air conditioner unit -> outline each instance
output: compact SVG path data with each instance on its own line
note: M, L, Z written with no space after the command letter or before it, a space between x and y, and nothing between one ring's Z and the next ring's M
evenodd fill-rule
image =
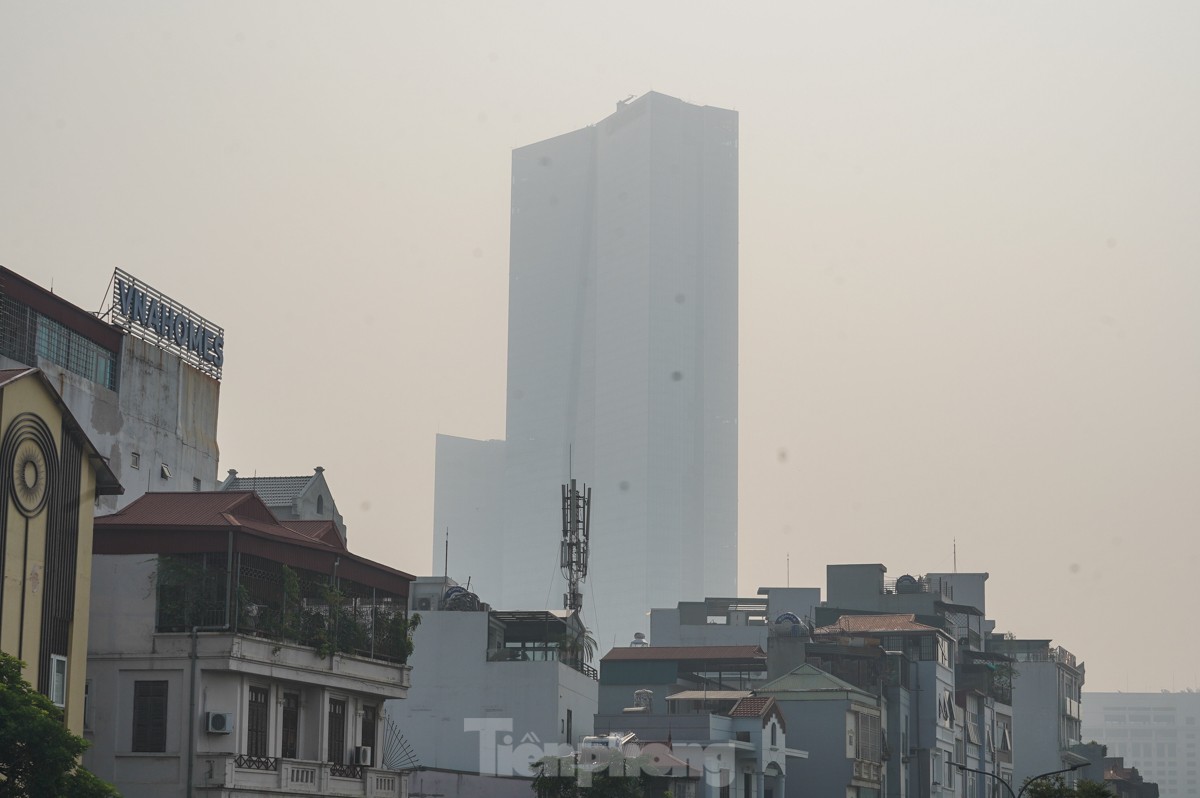
M207 732L213 734L229 734L233 732L234 728L234 713L207 712L206 715L206 724Z
M373 749L369 746L358 746L355 751L354 763L358 765L369 766L372 764L372 757Z
M430 611L432 608L432 603L431 598L425 597L423 598L418 598L417 603L417 609L420 611Z

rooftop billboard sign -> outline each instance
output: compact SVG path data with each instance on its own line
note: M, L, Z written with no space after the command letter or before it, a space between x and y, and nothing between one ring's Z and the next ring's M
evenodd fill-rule
M114 271L112 283L112 304L102 317L121 327L129 334L154 344L181 357L185 362L204 373L217 379L222 377L224 337L223 329L192 310L119 268Z

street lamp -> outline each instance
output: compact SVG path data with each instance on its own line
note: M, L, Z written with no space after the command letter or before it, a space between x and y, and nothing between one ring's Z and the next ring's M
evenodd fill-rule
M958 770L976 773L994 778L1002 784L1008 792L1010 798L1021 798L1028 786L1034 782L1043 778L1064 773L1072 772L1084 766L1084 764L1076 764L1064 769L1043 773L1029 778L1017 793L1013 792L1012 787L995 773L972 768L962 764L957 763L953 763Z

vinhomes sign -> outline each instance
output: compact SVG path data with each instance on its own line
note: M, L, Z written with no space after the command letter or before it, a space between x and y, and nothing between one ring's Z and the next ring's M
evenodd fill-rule
M224 333L222 328L120 269L115 269L112 283L112 304L107 314L110 321L123 327L128 333L181 356L183 360L204 373L220 380L224 358Z

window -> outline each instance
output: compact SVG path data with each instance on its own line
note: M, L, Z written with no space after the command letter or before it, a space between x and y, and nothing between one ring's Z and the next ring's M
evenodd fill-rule
M91 701L92 682L90 679L85 682L84 691L83 722L83 730L88 731L93 730L92 706Z
M286 758L298 758L298 726L300 702L299 695L294 693L283 693L281 757Z
M140 469L140 453L135 451L131 453L130 463L131 469Z
M165 752L168 687L168 681L135 681L134 686L133 729L132 752Z
M198 478L193 478L193 492L201 492L201 480Z
M346 701L339 699L330 699L328 714L328 736L327 761L336 764L344 764L345 752L345 741Z
M770 728L770 746L777 746L777 728L776 724L772 721Z
M566 710L565 739L568 744L573 745L573 716L571 708Z
M67 658L57 655L51 655L50 682L49 697L56 706L64 707L66 702L67 684Z
M249 690L249 703L247 717L247 744L246 751L247 755L257 757L268 757L267 733L268 723L268 703L269 691L267 687L251 686Z
M951 761L948 757L945 762L945 777L944 784L945 788L952 790L954 789L955 781L955 774L956 770L955 763Z
M881 762L881 733L879 716L863 713L856 713L857 736L856 759L872 762ZM772 726L772 734L774 734L774 726Z
M373 706L364 706L362 714L361 735L361 746L371 748L370 762L365 763L373 766L376 759L376 737L377 719L376 708Z
M323 495L318 495L317 500L317 507L316 511L318 515L322 514L324 511L324 499Z

